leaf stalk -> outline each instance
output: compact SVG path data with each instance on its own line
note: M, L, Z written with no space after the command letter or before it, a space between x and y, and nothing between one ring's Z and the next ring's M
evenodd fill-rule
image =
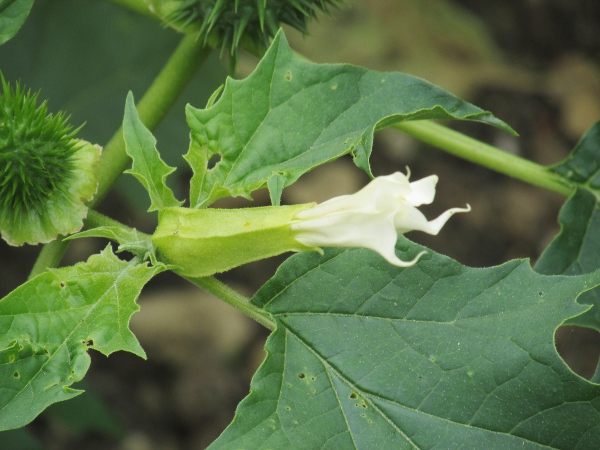
M511 177L565 196L569 196L575 191L575 185L558 174L553 172L546 167L531 161L509 153L498 148L467 136L442 125L429 121L408 121L394 124L393 127L408 134L417 139L441 149L458 157L488 168Z

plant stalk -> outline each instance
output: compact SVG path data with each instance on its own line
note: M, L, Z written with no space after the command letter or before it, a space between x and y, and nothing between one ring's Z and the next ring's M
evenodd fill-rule
M569 182L558 174L552 172L546 167L520 157L511 154L498 148L469 137L463 134L446 127L430 121L408 121L394 124L393 127L410 135L415 138L439 148L451 154L509 176L565 196L569 196L575 191L575 185Z
M155 129L175 102L210 52L210 49L204 48L201 42L190 36L185 36L137 105L138 114L143 123L151 130ZM99 184L97 192L89 207L95 206L106 194L112 185L121 174L129 162L129 158L125 151L125 146L121 127L103 149L98 169ZM68 241L57 240L45 245L42 249L32 269L29 279L43 272L47 269L58 265L68 246Z
M249 317L272 331L276 330L276 323L269 313L253 305L248 298L239 293L220 281L213 277L189 278L186 277L187 280L199 287L218 297L222 300L231 305Z

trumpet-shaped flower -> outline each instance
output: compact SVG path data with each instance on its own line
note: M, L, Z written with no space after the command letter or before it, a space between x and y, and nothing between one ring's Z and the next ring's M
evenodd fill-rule
M376 178L356 194L332 198L324 203L235 209L195 209L175 207L161 209L159 213L159 223L152 240L161 258L166 262L175 266L177 271L184 276L202 277L225 271L247 263L290 251L321 251L321 247L359 247L371 249L379 253L388 261L396 266L405 267L415 264L424 251L411 261L402 261L395 254L395 246L398 234L413 230L420 230L430 234L437 234L453 213L469 211L470 207L450 209L430 222L416 207L433 201L438 176L431 176L410 184L408 177L398 172L391 175Z
M454 213L470 211L470 207L449 209L431 222L416 207L433 202L438 177L433 175L414 182L409 182L409 176L396 171L393 175L377 177L361 190L354 194L336 197L310 208L297 212L291 225L296 240L309 247L358 247L371 249L377 252L393 265L407 267L415 264L425 251L410 261L402 261L395 255L395 246L398 235L414 230L419 230L435 236Z

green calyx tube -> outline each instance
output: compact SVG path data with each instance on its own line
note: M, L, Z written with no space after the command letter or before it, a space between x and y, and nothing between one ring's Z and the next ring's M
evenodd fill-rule
M274 206L238 209L193 209L178 207L164 208L159 211L158 227L153 235L152 240L160 258L165 262L176 266L175 271L183 276L192 277L203 277L226 271L241 265L291 251L321 251L317 248L304 245L295 240L290 225L297 213L313 206L313 203L288 206Z

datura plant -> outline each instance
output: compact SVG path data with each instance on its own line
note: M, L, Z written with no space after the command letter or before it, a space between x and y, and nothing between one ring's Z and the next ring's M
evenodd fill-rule
M79 384L90 368L92 350L107 356L123 350L145 358L146 352L128 325L144 285L163 271L171 271L230 304L270 330L265 357L232 421L209 449L317 448L400 449L460 448L535 449L600 449L600 371L589 381L572 372L556 351L553 335L564 323L600 330L600 212L597 174L600 163L600 122L594 124L563 163L545 168L432 122L439 119L476 121L514 135L512 128L494 115L422 79L402 73L376 71L344 64L316 64L293 52L278 24L287 23L303 30L315 13L337 2L322 1L238 0L122 1L114 2L149 15L149 7L167 23L188 33L137 105L131 92L126 98L122 127L103 149L79 139L64 113L50 114L46 104L15 80L3 78L0 100L0 230L6 243L17 245L56 241L44 246L28 280L0 300L0 432L25 427L54 403L66 401L64 423L100 414L80 414L80 405L67 401L83 393ZM395 166L385 174L372 173L373 134L381 128L394 128L469 160L569 197L560 215L561 230L532 268L527 260L514 260L492 268L471 268L408 240L403 234L416 230L448 240L457 239L445 225L454 213L470 211L468 193L455 196L451 208L430 221L419 208L434 201L438 179L435 174L413 181ZM164 162L152 131L189 82L214 39L235 50L246 38L256 46L270 46L251 75L241 80L228 78L203 109L194 97L185 109L190 144L184 157L191 175L187 199L169 187L168 178L176 170ZM282 204L287 189L310 170L346 155L372 180L361 189L320 203ZM159 212L156 227L150 235L96 212L95 207L122 172L135 176L150 197L149 212ZM289 256L269 280L249 299L215 277L233 268L281 254ZM71 266L55 268L70 241L89 237L107 238L118 243ZM0 2L0 36L0 43L14 36L31 6L27 1ZM231 196L250 199L258 189L267 189L271 204L227 210L214 202ZM15 448L13 442L26 442L26 434L0 433L0 448ZM104 121L106 116L90 110L89 121ZM36 429L54 420L50 415Z

